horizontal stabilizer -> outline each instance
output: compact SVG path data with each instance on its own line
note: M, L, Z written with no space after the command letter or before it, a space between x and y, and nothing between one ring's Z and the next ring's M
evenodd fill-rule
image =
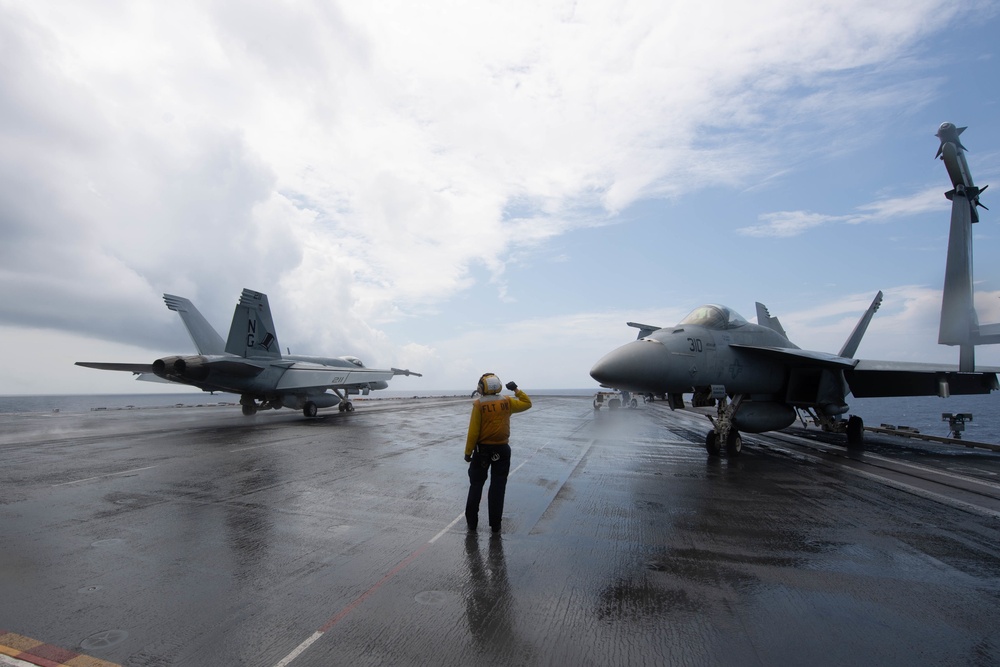
M95 362L75 362L75 365L102 370L122 371L134 373L134 374L153 373L153 364L117 363Z
M144 373L136 375L135 380L138 381L153 382L165 384L174 384L173 381L160 377L154 374L148 373Z

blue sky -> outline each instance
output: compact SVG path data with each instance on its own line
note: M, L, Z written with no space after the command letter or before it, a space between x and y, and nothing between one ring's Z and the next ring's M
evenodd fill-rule
M13 356L0 376L0 394L164 391L160 386L71 365L76 360L142 362L193 350L179 319L161 303L164 292L190 297L224 335L243 286L269 294L281 344L301 354L358 355L371 367L412 367L425 377L394 379L393 390L466 389L486 370L530 388L591 387L588 370L606 351L635 337L628 320L670 326L702 302L725 303L752 320L755 300L765 303L800 347L836 351L878 289L887 295L858 353L865 358L957 363L958 350L936 344L949 216L948 179L933 135L944 120L959 124L977 184L1000 183L1000 88L997 75L1000 9L992 2L921 1L810 3L781 0L750 4L712 0L698 3L629 2L373 3L90 2L0 3L0 136L1 334ZM1000 235L995 228L999 203L989 190L975 237L975 276L980 322L1000 322ZM980 347L978 362L1000 366L1000 348Z

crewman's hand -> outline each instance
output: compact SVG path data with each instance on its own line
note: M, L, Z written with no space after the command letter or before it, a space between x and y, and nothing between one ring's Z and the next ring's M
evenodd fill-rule
M505 385L507 389L511 391L516 392L518 387L517 386L515 382L511 381Z
M471 462L472 460L472 456L470 455L466 455L465 454L464 459L467 462Z

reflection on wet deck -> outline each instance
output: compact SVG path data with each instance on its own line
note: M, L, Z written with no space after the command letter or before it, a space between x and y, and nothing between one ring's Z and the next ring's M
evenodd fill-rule
M246 419L224 408L75 415L5 416L19 436L2 441L5 464L0 470L0 599L0 627L74 652L99 632L120 639L86 652L107 661L128 665L539 664L844 664L858 659L885 664L982 664L1000 661L993 620L1000 589L999 527L995 519L895 487L835 463L784 452L779 440L753 435L739 459L708 458L702 445L707 421L653 404L614 414L593 411L589 397L542 397L513 423L513 461L502 536L467 532L460 518L468 482L462 452L469 408L466 400L404 401L310 421L278 413ZM974 468L986 479L1000 469L1000 456L982 452L967 460L952 454L941 466Z

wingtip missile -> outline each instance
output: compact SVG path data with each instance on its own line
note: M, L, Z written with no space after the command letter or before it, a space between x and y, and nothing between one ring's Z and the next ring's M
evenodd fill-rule
M989 210L980 202L979 197L986 187L976 187L973 182L965 155L966 149L958 138L968 127L956 127L953 123L945 122L940 125L936 136L941 140L936 155L944 161L949 177L955 189L945 193L946 198L953 200L956 194L964 196L968 200L971 210L971 219L973 223L978 222L979 218L977 207Z
M943 147L948 143L952 143L963 151L967 150L961 142L959 137L967 128L967 126L959 128L952 123L948 122L944 122L939 127L935 135L941 141L934 158L942 157Z

